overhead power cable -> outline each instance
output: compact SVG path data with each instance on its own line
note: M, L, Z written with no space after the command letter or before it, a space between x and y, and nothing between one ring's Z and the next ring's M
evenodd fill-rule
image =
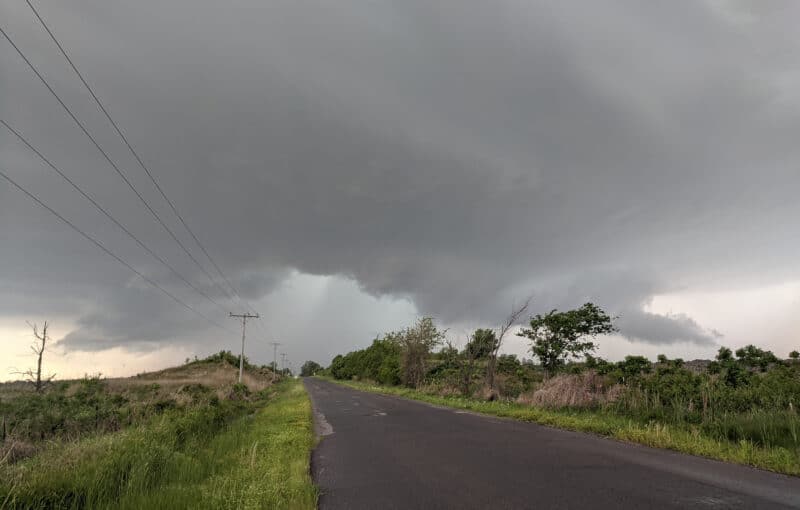
M4 120L0 118L0 123L11 132L33 152L47 165L69 184L98 210L102 213L149 254L168 269L188 286L195 291L218 307L224 312L228 313L228 310L202 290L198 288L194 285L165 260L151 249L103 207L91 196L88 194L69 177L58 168L22 135Z
M96 239L82 230L74 224L19 184L0 169L0 177L2 177L18 190L25 194L32 200L55 216L60 220L121 264L152 286L159 290L180 305L204 319L213 325L227 332L236 333L216 322L183 301L151 279L139 271Z
M209 279L213 285L218 285L212 276L201 263L197 260L168 226L117 165L89 132L82 122L78 119L32 63L4 30L0 26L0 32L55 98L67 113L83 132L92 142L96 148L138 198L156 220L170 236Z
M236 296L251 312L256 313L247 301L243 299L205 247L177 209L173 202L167 195L153 174L124 134L119 126L77 67L63 46L56 37L30 0L26 0L26 2L41 24L92 97L136 160L175 215L222 279Z

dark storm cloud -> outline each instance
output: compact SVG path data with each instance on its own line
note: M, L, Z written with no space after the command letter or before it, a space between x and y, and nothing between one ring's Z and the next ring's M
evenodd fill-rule
M744 6L725 2L614 3L514 2L414 2L234 2L224 8L213 2L88 2L78 5L42 1L40 9L186 217L248 299L258 299L278 288L291 268L307 274L352 276L366 293L411 298L419 310L449 322L498 320L512 301L533 292L537 311L593 299L621 317L622 334L644 342L713 342L714 334L688 316L648 314L644 307L654 295L686 289L781 281L798 276L795 257L800 239L791 218L798 217L800 102L794 86L800 82L791 60L799 45L791 21L799 14L793 2ZM73 348L156 340L184 327L168 313L170 304L152 305L135 290L125 290L107 266L95 275L75 271L101 255L73 255L81 240L52 245L50 236L30 233L60 231L6 186L0 186L4 266L16 268L3 276L4 290L32 282L44 301L43 280L59 295L94 286L97 295L87 295L78 328L63 341ZM215 296L221 296L160 230L6 44L0 44L0 116L14 124L192 279ZM3 2L2 22L153 202L158 197L22 3ZM180 285L65 189L6 133L0 135L3 167L134 259L147 273ZM150 316L146 325L125 317L133 312ZM39 266L52 275L36 280ZM192 304L211 310L195 295Z

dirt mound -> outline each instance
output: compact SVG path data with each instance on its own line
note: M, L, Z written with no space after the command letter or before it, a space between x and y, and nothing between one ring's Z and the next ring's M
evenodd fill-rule
M158 394L165 397L175 398L180 401L199 388L206 388L214 392L221 398L225 398L230 394L238 380L239 369L224 361L206 362L200 361L177 367L173 367L155 372L140 374L134 377L113 379L106 380L109 391L123 392L145 386L155 387ZM243 382L251 392L257 392L262 390L277 381L279 377L269 370L260 368L252 368L245 370L243 376Z

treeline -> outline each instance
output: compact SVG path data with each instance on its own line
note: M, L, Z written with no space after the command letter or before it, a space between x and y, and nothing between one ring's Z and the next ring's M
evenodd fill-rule
M432 351L444 341L444 332L436 327L432 318L428 317L419 320L412 326L400 331L388 333L382 338L375 339L370 347L349 353L344 356L335 356L329 369L332 376L339 379L367 379L389 385L405 384L410 387L419 387L429 375L429 370L432 365L430 359Z
M403 385L439 395L490 400L505 399L548 408L588 409L622 415L645 423L658 422L694 427L719 439L738 441L746 439L762 445L787 447L800 455L800 420L796 411L800 401L800 355L793 350L785 360L752 344L737 350L721 347L713 361L688 363L661 355L655 360L632 355L618 362L611 362L595 356L596 337L616 331L612 318L594 304L588 303L579 309L534 316L518 334L529 340L533 360L520 360L515 355L499 355L499 346L505 333L503 328L475 330L460 348L444 341L444 331L437 328L432 319L424 318L411 327L376 338L369 347L335 357L325 373L337 379L371 381L385 385Z
M517 389L528 389L535 379L534 372L545 372L553 376L575 358L591 353L596 347L593 338L615 331L611 318L595 304L588 303L578 309L561 312L554 310L545 315L537 315L530 319L530 328L523 329L518 335L530 338L532 353L541 361L538 367L531 362L521 362L516 356L499 354L502 341L517 319L527 308L528 302L513 310L502 326L496 329L485 328L477 329L467 340L463 349L459 349L449 342L445 342L445 331L438 328L431 317L419 319L413 326L376 338L368 348L335 357L328 370L333 377L340 379L366 379L389 385L403 384L415 388L434 381L450 381L466 397L481 388L493 398L506 394L503 375L519 377L525 384Z

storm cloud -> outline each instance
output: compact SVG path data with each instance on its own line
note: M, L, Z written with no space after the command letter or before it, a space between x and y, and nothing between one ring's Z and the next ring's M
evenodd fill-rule
M359 292L435 316L446 324L497 322L512 302L533 294L536 312L593 300L620 317L621 335L638 342L714 344L716 324L700 324L688 314L655 314L646 308L654 296L683 290L764 285L798 279L800 159L800 77L795 60L800 44L794 23L800 13L794 2L677 1L657 4L634 2L403 1L233 1L125 2L40 2L36 5L185 217L245 299L266 304L300 274L351 279ZM10 316L50 313L72 318L77 326L61 342L70 349L97 349L212 337L207 323L187 320L186 311L140 282L6 185L0 185L1 313ZM11 48L0 39L0 114L193 282L230 308L234 305L167 237ZM183 238L180 227L24 3L2 1L0 22L114 159ZM214 306L185 287L82 200L6 131L0 134L1 168L205 314L227 321ZM328 353L352 348L354 330L328 329L328 333L295 330L308 358L323 344ZM339 307L340 316L374 325L358 308ZM350 289L346 303L364 303ZM280 328L281 316L264 312Z

